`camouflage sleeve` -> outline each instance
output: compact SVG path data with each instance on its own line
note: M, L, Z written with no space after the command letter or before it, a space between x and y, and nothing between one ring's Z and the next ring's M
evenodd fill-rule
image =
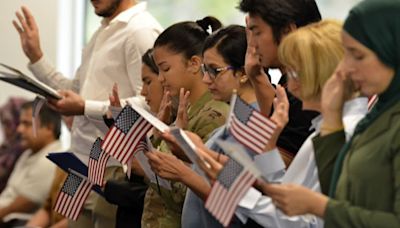
M225 124L228 110L228 106L220 105L216 107L213 107L213 105L209 105L211 106L206 107L203 109L201 111L197 116L190 121L188 128L188 130L195 133L200 137L202 138L203 142L206 142L214 130L219 127Z

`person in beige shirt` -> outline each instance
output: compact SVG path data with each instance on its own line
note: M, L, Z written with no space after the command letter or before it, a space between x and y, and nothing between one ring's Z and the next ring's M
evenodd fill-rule
M4 190L0 195L0 217L2 220L7 216L13 213L32 213L40 207L45 200L49 192L55 171L55 165L45 157L50 152L61 151L61 145L58 139L60 135L61 121L61 116L57 113L45 105L41 109L37 123L36 138L32 129L32 102L23 104L20 116L20 121L17 130L21 137L21 143L26 149L18 160L14 169Z

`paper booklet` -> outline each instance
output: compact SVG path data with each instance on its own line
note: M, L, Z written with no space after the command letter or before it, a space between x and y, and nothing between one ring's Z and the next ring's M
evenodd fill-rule
M170 131L171 134L175 137L177 142L186 155L190 160L193 164L198 164L199 159L201 159L197 154L196 150L196 146L194 144L182 129L178 128L171 128Z
M41 95L45 97L49 97L57 99L61 99L62 97L57 91L33 77L25 74L20 71L19 70L7 65L2 63L0 63L0 80L1 80L19 87L37 94Z
M72 172L76 175L80 176L81 177L87 178L88 174L88 167L78 158L72 153L70 152L58 152L54 153L50 153L45 157L47 158L54 163L60 168L67 172L67 173ZM100 195L104 197L104 193L99 185L93 185L92 189Z
M135 103L128 103L132 108L133 109L138 113L146 120L151 123L151 125L161 132L164 132L168 130L169 128L169 126L165 124L165 123L158 119L146 110Z
M149 138L147 134L145 137L146 138L146 142L148 146L148 151L139 151L135 156L137 159L145 174L151 182L156 184L169 190L172 190L171 183L166 179L162 178L158 176L153 172L146 156L145 153L152 153L150 152L154 150L152 143Z

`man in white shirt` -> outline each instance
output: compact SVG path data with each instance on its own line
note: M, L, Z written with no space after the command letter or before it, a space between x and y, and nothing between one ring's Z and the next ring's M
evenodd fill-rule
M145 105L144 99L140 96L140 92L142 84L140 75L141 69L141 57L153 44L156 38L162 29L158 22L146 11L146 3L139 3L135 0L95 0L91 2L95 9L95 13L104 18L101 25L83 51L81 64L73 80L67 79L50 64L41 51L37 26L32 15L27 8L22 7L23 17L19 12L17 15L20 25L15 20L13 23L20 35L23 50L30 61L29 68L37 78L55 89L65 89L60 92L64 98L53 103L57 110L64 114L76 115L73 122L70 150L80 159L87 164L91 146L97 137L103 137L105 130L99 130L99 126L107 127L102 123L102 116L108 108L108 95L111 91L114 83L118 83L120 98L130 98L130 102L140 103L141 107ZM115 207L111 207L104 199L92 193L85 205L85 209L93 214L93 218L85 216L85 210L83 214L89 223L94 223L95 227L115 227ZM118 179L124 176L118 162L114 159L110 159L105 177L107 179ZM91 227L91 224L79 225L74 223L73 227Z
M61 151L61 144L58 140L61 129L61 116L50 108L44 105L39 114L37 125L36 138L32 129L32 102L23 104L20 116L20 121L17 130L21 137L21 144L26 149L18 160L12 172L4 190L0 195L0 220L12 213L31 213L38 209L47 197L50 189L55 170L55 165L45 157L50 152Z

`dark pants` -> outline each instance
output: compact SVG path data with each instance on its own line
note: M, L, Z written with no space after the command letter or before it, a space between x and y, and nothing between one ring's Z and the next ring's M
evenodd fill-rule
M118 206L116 218L116 228L124 228L141 227L141 221L143 209L144 201L145 194L148 187L144 182L142 177L133 175L130 180L126 179L125 181L108 181L105 186L105 197L107 201Z

